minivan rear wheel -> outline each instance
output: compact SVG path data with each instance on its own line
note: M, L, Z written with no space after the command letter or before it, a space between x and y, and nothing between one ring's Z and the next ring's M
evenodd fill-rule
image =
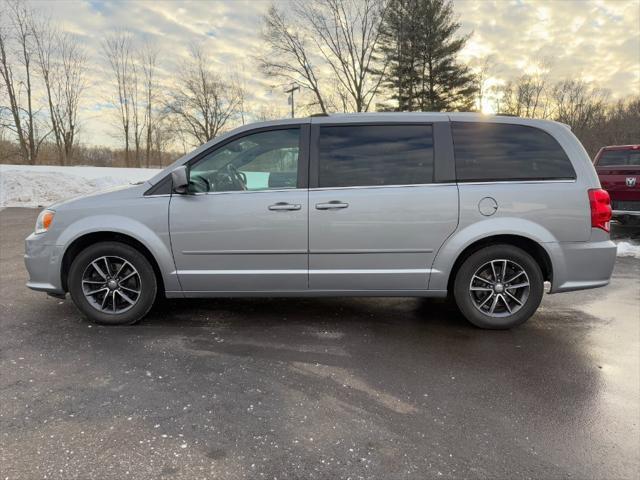
M100 242L86 248L74 260L68 273L68 288L74 303L89 319L97 323L109 325L123 325L136 323L146 315L154 303L157 291L156 277L152 267L144 255L131 246L117 242Z
M525 251L512 245L502 244L483 248L473 253L464 261L456 275L454 283L454 295L456 303L463 314L469 321L480 328L495 329L507 329L522 324L534 314L541 302L544 291L544 281L541 269L537 262Z

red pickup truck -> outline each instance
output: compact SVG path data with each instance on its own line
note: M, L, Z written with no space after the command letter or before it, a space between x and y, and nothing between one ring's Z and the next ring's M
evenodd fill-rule
M640 224L640 145L620 145L618 146L607 146L600 149L594 159L594 164L602 186L610 195L613 212L613 218L624 224Z

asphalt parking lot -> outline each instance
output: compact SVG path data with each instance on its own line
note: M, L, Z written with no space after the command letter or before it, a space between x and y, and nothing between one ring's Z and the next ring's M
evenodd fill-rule
M292 479L557 478L637 479L640 466L640 259L619 257L611 285L604 289L545 297L540 311L525 325L509 332L483 331L472 327L446 303L419 299L328 298L318 299L231 299L161 302L141 324L129 327L100 327L83 320L69 299L63 302L24 288L23 240L33 228L38 210L7 209L0 212L0 479L60 478L99 479L148 478ZM638 236L638 231L617 229L616 236Z

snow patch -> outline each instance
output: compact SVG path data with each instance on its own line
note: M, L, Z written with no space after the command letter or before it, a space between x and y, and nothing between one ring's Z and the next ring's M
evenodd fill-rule
M617 256L622 257L631 257L640 258L640 245L631 242L625 241L616 242L617 246Z
M114 187L147 180L161 170L155 169L133 168L38 166L14 165L0 165L0 207L42 207L77 196L96 192Z

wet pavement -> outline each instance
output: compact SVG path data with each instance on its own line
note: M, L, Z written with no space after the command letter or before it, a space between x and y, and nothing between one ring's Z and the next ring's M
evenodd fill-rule
M640 455L640 259L619 257L611 286L603 289L544 297L542 307L528 323L511 331L482 331L471 326L447 303L421 299L324 298L320 299L231 299L161 302L141 324L129 327L100 327L83 320L70 301L62 302L25 289L22 240L33 228L37 210L7 209L0 213L0 478L121 479L125 478L316 479L531 478L638 479ZM616 237L638 236L636 229L616 229Z

